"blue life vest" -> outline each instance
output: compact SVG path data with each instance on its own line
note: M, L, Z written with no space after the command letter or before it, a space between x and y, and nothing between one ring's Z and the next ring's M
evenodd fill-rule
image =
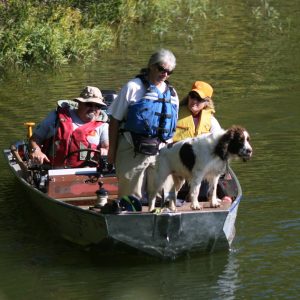
M174 90L167 82L167 89L163 94L155 85L151 84L142 76L136 76L146 85L147 91L143 98L129 105L128 110L127 119L124 127L125 131L128 131L148 137L158 137L161 141L165 141L173 137L175 132L178 115L178 108Z

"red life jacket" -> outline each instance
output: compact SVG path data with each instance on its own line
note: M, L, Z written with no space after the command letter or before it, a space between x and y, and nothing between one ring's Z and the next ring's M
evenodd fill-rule
M78 152L71 155L66 159L65 158L68 154L80 149L87 149L85 148L97 149L98 145L94 144L88 142L87 137L95 133L95 129L102 125L104 122L96 121L89 122L86 124L82 125L74 130L73 129L73 124L69 109L67 108L60 108L60 106L57 110L57 117L58 125L55 136L50 138L44 142L44 151L47 155L50 160L51 165L58 167L66 166L71 167L80 167L85 160L87 152ZM93 157L94 153L91 153L91 157Z

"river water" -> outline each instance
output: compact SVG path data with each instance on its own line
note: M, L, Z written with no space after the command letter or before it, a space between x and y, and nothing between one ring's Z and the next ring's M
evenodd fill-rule
M0 76L0 146L1 150L25 135L24 121L40 121L55 105L56 100L76 97L85 85L94 85L104 89L118 89L145 65L150 54L160 47L170 48L177 56L177 67L170 80L182 98L189 90L193 81L200 80L208 81L213 87L218 119L224 128L236 123L245 126L251 134L254 151L254 158L247 163L233 162L232 166L240 181L243 191L243 198L240 205L236 225L237 233L231 250L207 255L195 255L166 263L146 256L126 253L95 254L81 249L60 239L45 226L42 219L31 209L5 164L2 156L0 160L0 299L217 299L297 299L300 292L299 245L300 220L299 199L299 154L300 44L299 4L298 0L284 1L273 1L272 5L280 12L280 18L271 22L250 18L252 1L230 1L223 9L224 18L197 23L198 28L191 33L191 27L174 25L165 36L159 39L150 33L148 28L137 28L135 36L128 39L127 44L106 54L89 66L78 64L66 67L56 72L45 71L33 71L29 74L10 73ZM281 21L282 30L278 30Z

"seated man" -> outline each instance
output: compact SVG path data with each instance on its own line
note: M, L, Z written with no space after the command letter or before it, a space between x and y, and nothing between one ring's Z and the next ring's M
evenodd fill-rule
M106 155L109 146L108 133L108 118L105 112L100 109L106 107L101 91L96 87L88 86L84 88L79 97L74 99L74 101L62 100L58 102L58 108L50 113L37 127L29 141L29 148L30 156L34 164L50 163L54 167L81 167L94 156L97 157L96 152ZM84 149L92 149L87 151Z

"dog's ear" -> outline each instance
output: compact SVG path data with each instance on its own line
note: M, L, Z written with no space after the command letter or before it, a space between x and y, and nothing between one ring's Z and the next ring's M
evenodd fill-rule
M240 150L244 145L245 139L244 133L246 129L240 126L233 126L226 132L225 137L227 134L227 139L229 140L226 140L227 144L227 148L228 154L229 156L229 153L234 154L238 154Z
M217 144L215 150L215 154L218 156L223 160L229 159L228 158L229 154L228 152L228 148L231 140L233 139L234 135L234 131L231 127L231 129L229 129L222 135Z
M221 137L215 149L215 154L219 156L222 160L226 160L229 156L229 152L233 153L237 152L242 141L241 137L243 136L243 132L245 129L240 126L236 126L234 125L225 132Z

